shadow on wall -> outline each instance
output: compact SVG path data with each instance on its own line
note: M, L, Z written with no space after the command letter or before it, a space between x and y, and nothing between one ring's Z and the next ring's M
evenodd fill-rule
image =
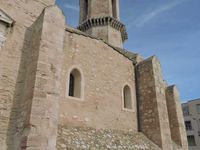
M39 53L38 48L39 50L39 44L40 38L33 38L36 36L40 36L42 27L38 27L36 30L38 31L33 30L35 24L32 25L32 26L28 28L25 34L24 42L23 47L21 51L21 57L19 69L17 79L17 81L15 85L15 90L13 100L13 104L11 110L6 142L7 142L8 149L19 150L23 149L27 147L26 142L27 144L27 136L30 131L30 130L35 127L29 123L33 94L33 91L35 82L37 63ZM35 23L37 24L37 20ZM43 15L42 18L43 20ZM31 40L34 39L36 40Z

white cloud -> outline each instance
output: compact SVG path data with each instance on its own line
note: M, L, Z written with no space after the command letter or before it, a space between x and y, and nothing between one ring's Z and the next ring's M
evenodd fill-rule
M162 6L161 7L154 10L133 21L129 24L128 25L127 27L130 28L133 26L142 27L148 22L155 18L157 16L163 13L164 12L168 11L181 4L187 0L176 0L174 1L173 2L166 5Z
M73 5L67 4L65 4L64 7L75 11L79 11L79 8Z

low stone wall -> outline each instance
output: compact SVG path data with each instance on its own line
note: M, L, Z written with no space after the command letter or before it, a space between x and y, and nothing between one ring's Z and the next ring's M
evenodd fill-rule
M65 126L60 126L59 128L57 142L57 150L115 150L113 149L120 150L161 150L158 146L154 144L147 138L141 133L139 133L131 131L120 131L104 129L105 130L101 129L98 130L90 128L69 128Z

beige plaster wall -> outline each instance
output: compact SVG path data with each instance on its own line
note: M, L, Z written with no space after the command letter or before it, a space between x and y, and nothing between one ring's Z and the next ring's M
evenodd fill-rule
M124 130L129 129L137 130L136 107L135 84L135 78L134 67L131 61L123 56L101 41L66 31L64 44L64 61L62 71L62 98L60 101L60 124L70 126L84 126L96 128L103 128ZM78 99L72 98L67 96L68 82L68 78L70 71L73 67L78 68L82 74L83 80L83 89L84 93L82 98ZM123 110L122 105L122 88L127 84L131 87L132 97L133 110Z

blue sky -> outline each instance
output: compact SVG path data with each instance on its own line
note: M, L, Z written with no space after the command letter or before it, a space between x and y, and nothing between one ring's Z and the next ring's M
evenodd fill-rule
M121 16L121 22L125 24L127 27L129 38L124 44L124 48L136 53L138 53L145 58L155 55L158 57L161 63L165 80L170 84L176 84L180 92L182 102L193 99L200 98L200 64L199 60L200 56L200 8L199 10L200 0L121 0L120 4ZM74 27L78 26L79 14L79 0L57 0L57 3L64 13L67 19L67 24Z

